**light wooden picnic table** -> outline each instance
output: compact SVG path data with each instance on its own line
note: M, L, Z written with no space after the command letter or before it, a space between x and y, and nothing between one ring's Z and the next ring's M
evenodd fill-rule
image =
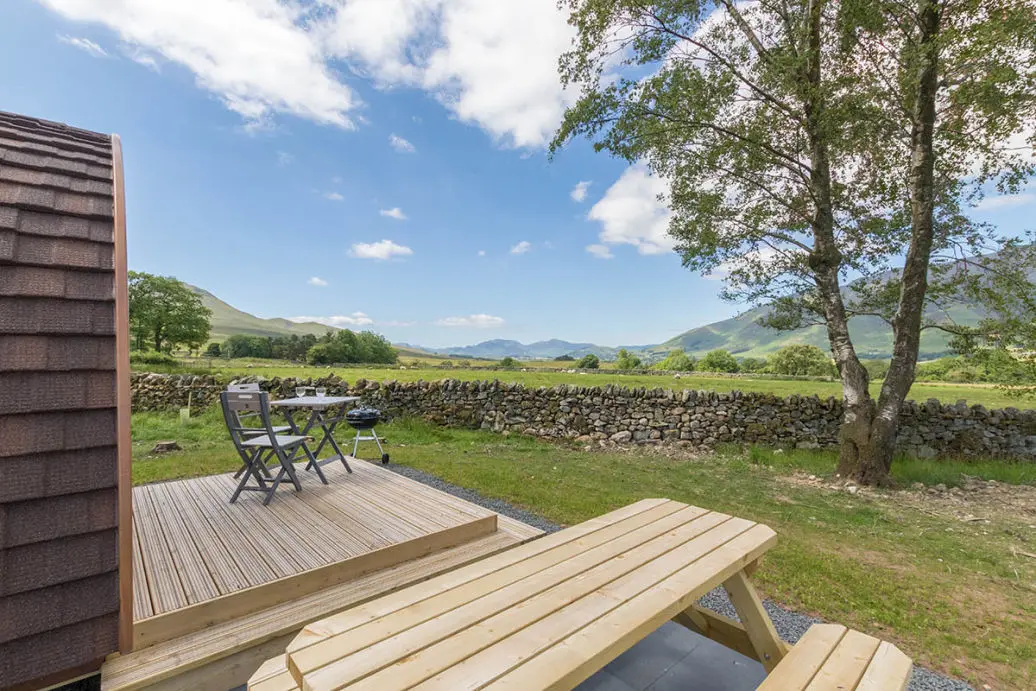
M390 691L397 689L571 689L671 618L759 659L768 670L773 669L789 649L778 636L749 578L758 560L775 544L776 534L766 525L665 499L647 499L306 626L282 654L262 666L249 682L249 691L359 689ZM698 598L721 584L726 588L743 625L697 607Z

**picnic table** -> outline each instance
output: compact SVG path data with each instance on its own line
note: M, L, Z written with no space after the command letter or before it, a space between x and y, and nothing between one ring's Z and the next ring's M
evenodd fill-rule
M775 544L776 534L766 525L669 500L651 498L531 542L306 626L282 654L265 663L248 682L250 691L303 688L313 691L344 688L389 691L400 689L571 689L671 618L756 657L771 671L787 652L749 579L758 560ZM719 585L725 586L742 623L723 618L697 606L698 598Z
M345 455L338 445L333 435L335 427L344 419L344 411L340 411L337 415L328 416L329 409L361 400L355 396L319 396L313 395L282 399L270 402L269 406L281 409L294 435L310 436L310 432L317 426L322 433L318 445L312 453L314 459L307 464L306 469L314 468L323 483L328 484L320 466L340 459L348 472L352 472ZM300 426L294 417L297 410L309 410L309 414L304 424ZM320 454L327 443L335 454L321 460Z

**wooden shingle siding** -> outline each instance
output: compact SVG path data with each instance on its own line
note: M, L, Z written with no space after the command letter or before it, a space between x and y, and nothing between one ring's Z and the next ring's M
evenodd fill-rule
M94 665L119 647L118 474L116 422L115 267L113 148L110 136L0 111L0 689L60 678L62 673Z

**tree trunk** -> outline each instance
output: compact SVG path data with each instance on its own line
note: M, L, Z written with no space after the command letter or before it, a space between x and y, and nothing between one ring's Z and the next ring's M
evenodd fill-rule
M807 133L810 139L810 187L817 206L811 223L814 235L814 245L808 261L823 305L829 340L843 387L845 409L840 436L839 472L844 475L857 475L857 468L872 467L872 431L875 420L875 404L869 393L869 374L858 358L848 328L848 319L841 291L839 271L842 263L842 257L835 240L830 155L823 129L824 104L821 95L821 31L823 0L813 0L808 6L809 26L806 51L809 58L803 76L803 83L811 86L804 93L803 102Z
M161 326L159 326L154 329L153 342L154 350L157 352L161 352L161 348L163 341L163 330Z
M934 231L935 188L934 171L935 158L934 141L939 68L937 39L939 34L941 14L940 0L919 0L917 13L919 58L911 137L910 193L912 236L904 264L899 304L893 320L893 356L878 399L868 420L861 415L859 421L844 426L843 435L851 435L861 443L855 458L843 453L839 468L841 473L863 484L876 485L891 485L890 473L901 411L915 377ZM847 420L851 407L847 398Z

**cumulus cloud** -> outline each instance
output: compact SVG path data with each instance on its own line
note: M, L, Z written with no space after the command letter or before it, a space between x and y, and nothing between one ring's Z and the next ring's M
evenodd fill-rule
M329 284L326 280L316 276L312 276L314 277L309 278L307 282L309 285L319 287L325 287L329 285Z
M478 254L479 257L483 257L486 256L486 251L484 250L479 250L477 254Z
M389 137L390 146L399 153L416 153L416 147L406 139L395 134L391 134Z
M575 32L554 0L321 0L314 2L266 0L39 0L68 20L104 24L127 44L192 71L198 84L257 127L279 112L346 128L354 126L361 101L342 75L347 71L370 78L379 89L403 86L425 89L459 120L479 126L504 146L542 147L555 130L565 107L573 103L576 95L562 89L557 72L557 57L569 48Z
M98 44L90 39L65 35L58 35L57 38L61 42L79 49L95 57L103 58L108 56L108 53Z
M396 256L410 256L414 253L410 247L400 245L388 239L385 239L378 242L372 243L359 243L352 245L350 252L351 256L358 258L367 259L386 260Z
M586 198L588 193L588 189L592 183L592 181L580 181L575 185L570 194L571 198L576 202L583 202Z
M358 311L348 315L318 316L305 316L289 317L288 320L294 322L314 322L334 327L364 326L371 325L375 323L373 319L363 312Z
M1014 195L1003 195L988 197L981 200L975 207L976 210L984 211L988 211L1021 206L1033 203L1036 199L1036 194L1028 193L1022 193Z
M602 245L629 244L635 246L640 254L650 255L671 252L675 246L675 242L667 233L670 216L668 208L658 199L668 191L666 182L650 173L645 165L638 164L628 168L591 209L588 218L601 224L599 240Z
M483 329L499 327L505 325L505 320L501 317L485 314L473 314L466 316L458 316L442 318L436 321L436 325L447 327L462 327Z
M316 27L304 21L303 8L295 3L286 4L271 0L178 0L172 3L149 0L40 0L43 4L70 20L104 24L118 34L121 41L160 56L193 72L198 86L217 95L229 109L241 115L249 124L261 123L273 113L288 113L326 124L352 129L355 119L349 114L360 105L360 100L329 65L327 53L321 45Z
M398 220L406 220L407 217L403 211L399 207L395 207L390 209L383 209L379 211L380 215L386 217L392 218Z
M614 257L609 247L602 244L591 244L585 248L588 253L599 259L610 259Z
M344 196L337 192L332 191L330 192L326 192L324 195L325 198L332 201L344 201Z
M528 252L532 249L532 245L530 242L522 240L510 249L510 253L518 255L523 254Z

